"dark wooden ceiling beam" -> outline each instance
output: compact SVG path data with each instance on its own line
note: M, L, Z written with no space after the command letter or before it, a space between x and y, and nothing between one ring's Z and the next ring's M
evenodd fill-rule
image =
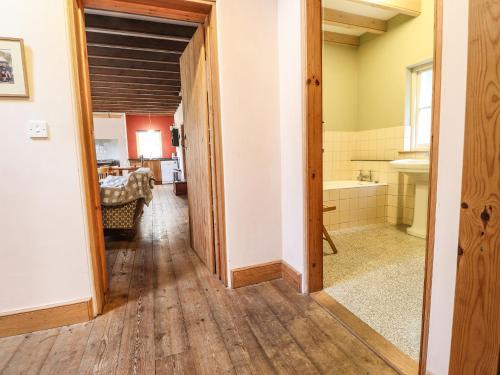
M96 29L105 32L116 32L133 33L139 36L141 35L145 37L159 37L170 38L173 40L182 40L189 42L196 30L196 26L191 26L167 23L146 21L142 20L118 17L114 17L92 14L85 14L85 24L87 28Z
M88 45L87 49L89 57L103 57L117 59L126 59L142 61L147 61L158 62L166 64L171 63L179 64L180 55L176 54L159 52L157 51L140 51L132 49L124 49L100 46Z
M90 74L91 82L110 82L114 83L118 82L121 83L138 84L163 87L175 87L180 89L180 80L172 79L173 80L165 79L160 79L140 77L134 77L122 76L110 75Z
M166 91L158 90L154 91L148 90L135 90L133 91L121 89L114 89L100 88L98 87L91 90L92 95L103 96L129 97L156 97L177 98L181 99L178 91Z
M152 112L134 111L130 111L124 112L128 115L143 116L149 115L162 116L173 116L175 113L175 111L170 111L160 111Z
M187 45L188 42L145 38L119 35L113 35L101 33L87 32L86 35L88 44L93 44L111 46L123 48L131 48L144 50L159 51L178 54L182 53Z
M161 110L174 110L179 106L171 106L149 105L112 105L98 104L93 105L93 110L98 111L112 111L135 110L142 110L146 111Z
M87 24L87 42L92 99L94 111L103 112L151 112L174 113L181 101L179 94L181 88L180 75L180 56L197 27L117 17L113 15L91 14L86 14Z
M91 101L96 105L103 106L122 106L124 107L129 106L152 107L150 106L167 107L171 106L174 107L178 105L178 103L176 102L148 102L128 101L124 102L112 101L93 101L95 100Z
M92 97L92 102L96 104L101 103L109 104L107 103L120 104L156 104L164 106L169 105L177 105L181 102L177 100L164 100L160 99L154 100L147 100L125 99L112 99L100 98Z
M107 75L124 77L141 78L145 78L160 79L180 81L180 73L176 72L165 72L145 70L133 69L122 68L106 67L98 67L90 66L90 75Z
M117 110L97 109L93 109L94 114L95 113L118 113L135 114L152 115L150 116L157 115L173 115L176 111L176 109L157 109L149 111L148 110L134 109L121 109Z
M179 106L171 106L149 105L110 105L100 104L96 104L92 106L94 110L105 111L110 111L133 110L174 110Z
M132 113L130 112L139 113L151 114L160 113L168 113L173 114L178 109L176 108L155 108L151 109L135 108L93 108L93 112L116 113Z
M114 92L110 91L106 92L100 92L92 92L92 98L99 98L122 99L126 99L135 98L139 100L145 100L158 98L162 99L181 100L181 97L177 95L164 94L160 93L154 94L143 94L139 93L131 94L125 94L118 92Z
M131 105L135 104L142 105L152 104L164 106L172 105L176 105L181 102L177 100L150 100L144 101L132 99L125 100L123 99L108 99L96 98L92 97L93 103L112 104L122 104Z
M175 111L178 107L179 105L168 106L162 105L143 106L127 105L105 105L93 104L93 108L97 110L115 111L118 110L118 111L125 110L143 110L147 111L156 110L173 110Z
M131 60L126 60L107 58L101 58L89 57L88 61L91 67L110 67L117 68L136 69L153 71L174 72L180 72L180 64L166 64L155 62L151 62Z
M180 93L180 85L162 85L142 84L138 84L122 82L98 81L91 81L91 89L95 90L103 88L105 89L120 90L126 90L130 92L147 92L151 93L158 92L173 92Z

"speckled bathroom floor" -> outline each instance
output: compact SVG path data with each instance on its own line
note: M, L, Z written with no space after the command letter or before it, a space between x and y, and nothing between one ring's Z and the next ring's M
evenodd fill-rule
M331 231L332 238L338 250L338 255L324 255L324 281L325 291L371 327L415 360L418 360L419 353L425 253L425 240L406 234L405 228L387 224L376 224L367 226ZM328 244L324 240L324 254L332 254Z

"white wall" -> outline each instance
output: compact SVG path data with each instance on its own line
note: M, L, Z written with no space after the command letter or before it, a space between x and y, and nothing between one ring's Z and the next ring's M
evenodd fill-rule
M305 259L305 206L304 198L305 194L304 131L304 121L305 117L304 108L304 61L303 52L304 46L302 25L303 5L303 0L278 0L278 37L279 59L280 128L281 148L281 195L282 258L290 265L303 274L303 290L305 290L306 279L304 271Z
M281 185L279 91L277 5L276 0L218 0L217 8L219 61L221 88L221 114L222 142L224 153L224 167L227 247L228 255L228 270L249 265L281 259L282 246L281 225Z
M462 171L466 92L468 24L468 0L444 0L443 37L443 58L439 147L436 229L431 303L430 327L428 353L428 370L437 375L448 374L451 340L451 334L454 304L459 226Z
M120 118L108 118L94 117L93 121L94 123L94 138L97 140L117 140L116 158L120 161L120 165L123 166L129 165L128 158L128 145L127 141L126 118L123 113Z
M2 241L0 248L0 313L4 313L91 298L91 292L82 196L82 182L79 175L80 166L76 140L76 129L65 4L65 0L2 0L2 9L9 9L8 16L3 16L0 25L0 36L23 38L26 46L27 64L31 96L29 100L10 100L0 99L0 124L2 131L0 146L4 160L0 167L0 173L5 179L0 188L0 237ZM46 140L30 140L26 133L26 125L29 120L48 120L50 137Z
M181 102L178 107L175 113L174 114L174 122L177 127L179 127L184 124L183 111L182 102ZM180 147L176 147L176 150L179 162L179 168L181 171L182 176L180 176L181 180L185 179L184 178L184 165L183 148L179 146Z

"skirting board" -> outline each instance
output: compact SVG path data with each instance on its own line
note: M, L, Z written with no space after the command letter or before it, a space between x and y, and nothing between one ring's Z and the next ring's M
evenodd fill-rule
M12 336L47 329L88 321L92 319L92 300L80 302L24 312L16 313L10 315L0 316L0 337Z
M284 261L277 261L250 266L231 270L231 282L232 288L237 288L282 278L290 284L294 289L300 293L302 290L302 275Z

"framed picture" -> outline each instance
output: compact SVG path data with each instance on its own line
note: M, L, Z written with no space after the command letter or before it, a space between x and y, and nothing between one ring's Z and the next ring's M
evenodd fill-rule
M25 62L24 45L22 39L6 38L0 38L0 98L5 97L10 97L25 98L29 97L29 92Z

